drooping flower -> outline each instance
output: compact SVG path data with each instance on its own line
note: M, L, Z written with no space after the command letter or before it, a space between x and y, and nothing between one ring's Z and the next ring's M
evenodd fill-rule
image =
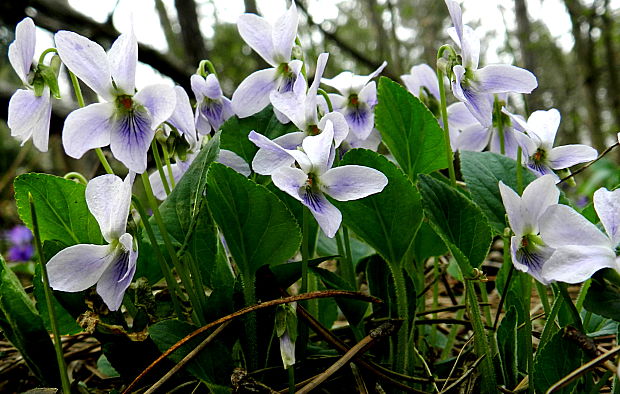
M8 111L7 123L11 131L11 135L24 144L31 138L35 147L42 152L47 152L48 147L50 120L52 107L50 89L43 79L38 70L32 71L36 40L36 28L31 18L25 18L16 25L15 41L9 45L8 54L10 63L26 88L17 90L10 99ZM40 79L39 83L45 83L41 93L37 94L33 85L35 78Z
M594 206L604 229L604 233L572 208L564 205L551 206L541 218L540 232L543 240L555 250L542 269L542 275L548 281L559 281L569 283L580 283L591 277L597 271L603 268L612 268L620 271L620 258L616 256L617 248L620 244L620 189L610 191L605 188L600 188L594 194Z
M150 85L135 93L135 76L137 61L137 41L133 32L122 34L113 44L107 54L100 45L78 34L67 31L60 31L54 35L61 60L72 72L107 102L89 105L72 112L66 119L62 136L65 153L74 158L80 158L88 150L109 145L114 156L132 171L139 173L146 171L147 161L147 154L157 126L170 117L175 107L176 95L172 87L164 85Z
M419 64L411 67L409 74L402 75L401 78L408 91L425 103L431 112L438 115L438 108L440 97L439 86L436 73L428 64Z
M554 180L549 174L535 180L526 187L521 197L510 188L500 181L499 188L511 228L514 234L511 238L510 250L513 264L516 269L528 273L545 285L548 281L542 273L544 265L553 253L554 249L547 244L544 237L540 237L540 227L544 222L541 217L549 207L557 204L560 192L555 186Z
M555 138L560 122L561 117L558 109L552 109L547 111L536 111L532 113L526 122L521 118L504 111L516 123L527 133L528 138L519 138L518 142L522 149L526 165L539 176L547 174L551 174L557 182L559 178L553 170L558 170L565 169L577 164L587 162L593 160L597 157L597 152L594 148L581 144L573 144L553 148Z
M31 231L25 226L21 225L17 225L5 233L5 236L10 246L7 252L7 259L10 261L29 261L34 254L34 248L32 244L33 236Z
M134 247L132 235L125 231L131 202L131 191L135 174L130 171L124 181L117 176L109 174L96 177L89 182L86 188L86 201L89 209L97 221L107 245L77 244L64 249L54 256L46 265L48 272L50 286L56 290L68 292L79 292L97 284L96 290L111 311L119 310L125 290L129 287L135 272L138 252Z
M191 76L191 86L197 101L197 105L195 119L196 128L201 135L207 135L211 130L217 131L225 121L234 115L231 101L223 95L219 82L215 74L210 74L203 78L197 74Z
M333 237L340 226L342 216L340 212L326 197L326 194L339 201L348 201L362 198L382 191L388 182L387 177L380 172L372 168L355 165L349 165L332 168L335 150L333 142L333 127L329 121L324 130L320 135L306 137L302 144L303 151L290 151L300 168L285 166L280 167L273 172L272 177L274 185L298 200L309 209L323 231L329 238Z
M510 92L519 93L529 93L537 87L537 81L535 76L527 70L510 65L499 64L491 65L478 69L480 49L480 40L472 28L462 23L462 15L460 7L454 0L445 0L454 26L449 31L452 38L461 49L462 64L456 65L452 68L453 77L451 83L453 93L457 99L465 104L472 114L484 126L492 126L493 94Z
M272 96L291 91L295 82L301 75L302 61L298 60L291 60L292 50L296 36L299 17L294 0L289 9L273 25L260 16L253 14L244 14L239 17L237 25L240 34L244 41L268 63L272 68L257 71L248 76L237 88L232 97L232 107L237 116L242 118L250 116L264 109L270 102Z

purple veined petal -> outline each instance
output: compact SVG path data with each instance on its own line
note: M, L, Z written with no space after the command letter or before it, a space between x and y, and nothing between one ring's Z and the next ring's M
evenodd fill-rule
M206 96L207 91L206 80L199 75L193 74L190 78L190 82L191 88L193 92L197 102L201 102Z
M120 161L130 170L140 174L146 170L147 164L147 153L155 133L151 126L153 123L148 112L135 109L130 113L117 116L111 130L110 137L110 148L115 158Z
M258 133L251 131L248 136L249 140L251 141L260 148L254 157L252 164L252 169L257 173L263 175L271 175L276 170L281 167L290 167L295 162L295 158L288 150L283 148L276 143L270 140L266 137Z
M519 132L515 132L510 126L505 126L503 135L504 137L504 155L513 159L516 160L519 144L516 137L516 133L523 134ZM501 154L501 147L500 136L495 127L491 134L490 148L491 152L497 153Z
M527 122L521 115L517 115L513 114L506 109L506 107L502 107L501 111L510 118L512 122L514 127L522 132L527 132L529 129Z
M524 157L528 158L534 154L538 148L537 142L528 135L524 133L519 131L514 131L514 137L517 144L522 148L522 152Z
M27 17L17 24L15 32L15 40L9 45L8 54L10 63L24 84L28 84L28 75L33 62L36 40L36 28L34 23L31 18Z
M453 0L445 0L445 3L448 9L451 18L452 24L453 24L458 41L455 40L460 47L461 40L463 33L462 12L459 3Z
M79 244L74 245L62 250L50 259L46 266L50 286L55 290L70 292L76 292L85 290L92 286L98 281L105 270L111 263L115 253L115 249L109 245L101 245Z
M571 145L567 145L553 148L549 153L548 159L550 163L550 167L557 170L571 167L577 164L591 161L597 158L597 151L593 148L589 146L580 144L575 144Z
M527 131L533 131L540 139L542 143L552 146L561 120L561 116L558 110L554 108L547 111L538 110L532 113L528 119L527 124Z
M100 45L78 34L68 31L60 31L55 34L54 38L59 55L63 63L80 79L107 101L112 101L114 98L110 67L107 55Z
M150 181L153 193L156 198L161 201L165 200L167 196L160 173L157 170L149 175L149 181ZM180 166L176 163L170 165L173 176L176 184L185 173L184 168ZM169 175L167 170L165 170L164 173L165 178L170 186L170 180Z
M202 113L200 105L196 108L196 109L194 118L197 132L200 135L206 135L210 133L211 129L211 125L207 117Z
M464 128L456 138L455 144L453 146L453 150L476 151L480 152L488 145L491 134L489 128L483 126L478 123Z
M312 164L312 169L315 173L315 175L320 175L326 172L331 165L330 160L332 152L334 149L334 142L333 125L329 120L325 126L324 130L319 134L315 136L309 136L304 139L302 143L303 150Z
M223 97L223 93L218 79L215 74L209 74L205 79L205 84L204 95L211 99L218 99Z
M118 90L124 94L129 95L133 95L135 91L135 78L138 55L138 44L132 28L130 32L122 34L115 40L107 54L108 59L112 76Z
M610 239L604 234L594 225L573 209L564 205L553 205L546 210L540 218L540 233L544 241L551 247L558 248L570 245L576 245L586 247L598 246L611 249L613 246Z
M605 188L599 188L594 194L594 207L610 239L613 246L617 246L620 242L620 189L610 191Z
M544 175L549 175L553 177L556 183L559 182L560 178L557 175L546 163L534 161L531 157L527 160L526 166L533 172L534 172L537 177L546 176Z
M303 140L306 136L306 133L302 132L291 132L293 133L288 133L274 139L273 142L285 149L290 150L297 150L298 147L301 147Z
M237 25L239 33L245 42L267 62L273 67L277 67L278 63L275 59L275 53L272 36L272 25L262 17L252 14L243 14L238 18Z
M305 186L308 179L307 173L297 168L285 166L278 168L271 174L274 185L294 198L303 202L301 195L301 188Z
M179 86L175 86L174 91L176 95L176 104L174 110L168 120L168 122L174 126L178 130L180 134L184 136L191 145L196 144L196 129L192 107L187 94L183 88Z
M204 125L198 125L197 123L197 128L202 128L206 130L201 134L207 134L211 128L217 131L225 121L224 113L225 111L224 104L223 100L208 100L208 99L198 104L197 113L199 113L204 120L208 122L208 126Z
M276 88L277 84L277 72L275 68L260 70L253 73L244 79L233 94L232 99L232 107L234 111L241 119L252 115L264 109L270 102L270 92Z
M476 89L480 92L489 93L501 93L505 92L524 93L529 93L538 86L537 79L530 71L511 65L498 64L496 65L489 65L474 71L474 77Z
M301 77L296 79L292 90L281 92L275 90L270 93L270 100L275 110L279 111L288 120L292 121L300 130L304 130L307 128L306 115L306 83L305 78Z
M292 48L294 44L297 31L299 16L296 8L295 1L292 1L290 6L286 13L280 16L273 26L272 31L272 38L274 58L275 62L286 62L290 61Z
M470 26L464 25L463 28L463 34L461 42L461 48L462 54L463 64L467 69L474 70L478 68L480 49L480 40L476 32Z
M348 134L346 140L352 150L358 148L371 150L376 152L382 140L381 135L376 129L373 129L368 138L364 140L357 139L354 134Z
M131 192L135 174L130 171L124 180L115 175L109 174L99 176L91 180L86 187L85 197L89 210L93 215L99 224L103 236L108 243L112 243L120 238L120 236L126 232L126 227L127 219L131 202Z
M157 84L153 85L149 85L141 90L132 98L138 103L148 109L151 122L150 127L155 128L169 118L175 109L177 95L172 87L162 84Z
M339 201L347 201L359 199L382 191L388 183L387 177L379 171L373 168L355 165L346 165L330 169L320 176L320 183L324 193Z
M138 256L138 252L133 250L133 238L130 234L126 233L121 236L112 262L103 273L97 284L97 292L111 311L115 311L119 309L122 303L123 297L132 280L136 270L136 263Z
M376 84L374 81L370 81L360 92L358 98L361 102L365 102L372 110L375 107L378 101L377 98L377 93Z
M466 106L475 118L485 127L492 127L492 96L483 93L479 93L469 89L463 89L463 93L465 98L464 102Z
M110 144L110 135L115 122L115 105L112 103L95 103L71 112L67 117L63 129L62 136L63 146L66 153L71 157L78 159L88 150L106 146Z
M324 194L319 191L307 188L302 188L300 192L301 194L301 201L310 211L318 223L321 229L328 238L333 238L339 228L342 221L342 214L332 203L328 201Z
M409 74L400 76L406 87L411 93L419 98L422 87L426 88L437 100L440 96L437 75L433 69L428 64L420 64L412 67Z
M295 356L295 342L291 338L288 332L289 331L285 331L283 335L279 337L280 351L284 369L287 369L295 364L296 361Z
M324 115L319 122L318 127L321 131L326 127L327 121L331 121L333 127L334 139L334 143L336 148L340 146L342 142L346 139L349 134L349 126L343 114L338 112L331 112Z
M463 102L456 102L447 107L448 118L448 122L451 129L454 128L463 129L469 126L479 123L477 119L472 115Z
M347 106L342 112L349 126L349 131L354 134L358 139L366 139L374 127L374 113L367 104L359 101L358 105L352 106Z
M14 93L9 102L7 123L11 131L11 135L20 141L22 145L32 137L33 143L38 150L42 152L46 152L48 147L49 131L51 112L51 98L49 88L45 87L42 95L38 98L31 90L19 89Z
M245 160L235 153L229 150L221 149L217 158L215 161L219 163L223 164L231 168L237 172L247 177L251 174L251 170L249 165Z
M619 268L615 258L615 254L612 249L599 246L584 246L568 245L557 249L543 267L542 272L543 277L549 281L559 281L567 283L579 283L588 279L597 271L603 268L612 268L617 270Z
M513 190L501 181L499 183L499 188L503 203L509 222L511 228L516 237L520 239L525 233L526 227L530 224L525 222L524 213L525 210L520 196Z
M544 175L530 183L523 192L522 197L522 215L526 225L531 226L531 232L535 234L538 232L542 214L550 207L558 203L560 192L556 187L554 177L550 175Z
M549 259L553 255L554 249L547 246L533 245L522 247L522 241L521 237L513 236L511 239L511 257L514 267L522 272L526 272L543 284L547 285L550 281L543 276L543 270Z

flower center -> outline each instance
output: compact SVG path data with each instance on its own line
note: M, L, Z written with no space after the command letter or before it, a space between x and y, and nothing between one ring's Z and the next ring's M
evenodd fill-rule
M349 97L349 104L353 106L358 106L359 104L359 99L357 94L351 94Z
M131 96L127 95L121 95L116 98L117 109L118 108L124 111L131 111L133 108L133 101Z
M317 125L309 125L308 128L308 133L311 135L317 135L321 133L321 131L318 127Z
M545 160L546 154L546 153L543 149L539 148L532 156L532 160L536 163L539 163Z

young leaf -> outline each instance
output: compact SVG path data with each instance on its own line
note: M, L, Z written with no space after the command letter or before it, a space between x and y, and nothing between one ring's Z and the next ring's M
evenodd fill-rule
M581 360L583 356L583 352L576 342L564 338L565 330L560 330L552 336L550 340L545 344L541 344L536 356L534 363L534 369L533 384L536 392L545 393L555 383L581 365ZM554 392L561 393L572 393L577 382L573 382L561 390Z
M102 239L98 223L88 209L85 198L85 186L81 184L62 178L45 174L28 173L19 176L14 180L15 196L19 215L23 222L32 230L32 224L29 204L28 193L32 193L37 214L39 229L42 241L57 240L68 246L81 243L88 244L101 244Z
M498 184L500 180L512 189L517 191L516 176L516 162L508 157L490 152L481 152L461 151L460 156L461 170L473 200L477 203L487 218L491 227L495 234L501 234L508 225L505 220L505 210L499 190ZM537 178L527 169L523 167L523 188Z
M434 116L419 99L414 96L399 84L385 77L381 77L379 81L378 94L378 104L375 109L376 117L376 126L382 136L383 141L387 146L400 166L410 179L415 180L418 173L428 173L447 167L446 150L446 144L443 132Z
M402 171L384 157L372 151L360 149L355 149L348 152L339 165L359 165L374 168L382 172L388 179L388 184L381 193L371 195L362 199L342 202L334 200L334 204L342 212L344 224L354 231L356 235L370 245L388 261L395 264L399 264L413 241L422 220L422 212L419 194L411 182Z
M491 230L480 208L462 194L445 183L426 175L421 175L419 181L419 187L423 200L424 209L432 227L443 240L457 261L464 276L468 276L474 267L478 267L485 259L492 241Z

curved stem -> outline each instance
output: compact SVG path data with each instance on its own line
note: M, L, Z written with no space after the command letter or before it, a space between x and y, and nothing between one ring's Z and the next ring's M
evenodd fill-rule
M43 64L45 56L50 53L58 53L57 49L55 48L49 48L44 51L43 51L39 57L37 65L38 64Z
M76 180L80 183L84 185L87 185L88 182L84 176L78 172L70 172L66 174L65 174L63 178L65 179L72 180Z
M330 112L333 112L333 106L331 100L326 92L322 89L318 89L318 93L324 98L327 104L329 113Z
M163 185L164 190L167 196L170 194L171 190L165 175L158 147L157 146L157 142L155 138L151 142L151 148L158 172Z
M453 161L454 161L453 153L451 145L448 120L446 99L445 88L443 81L444 75L441 67L437 67L437 75L440 93L440 106L443 126L445 143L446 149L446 153L445 151L449 172L450 182L453 187L456 187L456 179L454 165Z

